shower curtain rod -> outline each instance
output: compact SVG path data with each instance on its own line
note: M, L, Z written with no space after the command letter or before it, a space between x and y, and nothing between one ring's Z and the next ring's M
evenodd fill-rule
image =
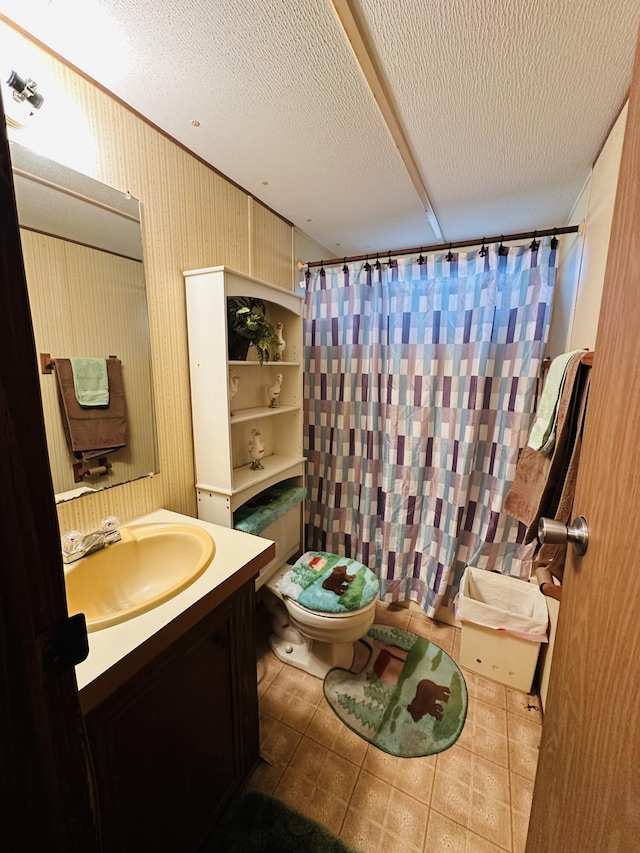
M388 258L417 253L423 254L439 250L449 250L477 245L486 245L498 242L502 243L532 238L534 241L541 237L554 236L580 232L581 225L576 225L542 230L499 235L491 237L484 237L448 243L441 243L387 252L383 252L382 256ZM323 261L297 262L298 271L305 269L309 270L313 267L329 267L347 263L375 259L379 259L381 253L376 252L346 257L342 259L336 258Z

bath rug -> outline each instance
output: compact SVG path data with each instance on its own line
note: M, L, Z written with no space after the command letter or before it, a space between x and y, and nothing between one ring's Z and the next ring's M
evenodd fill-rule
M324 678L324 695L335 714L353 731L383 751L399 757L417 757L438 753L452 746L461 734L467 714L468 694L464 677L455 662L438 646L426 639L405 630L375 623L362 641L369 646L370 656L367 664L359 673L335 667Z
M302 555L296 562L293 567L284 574L278 585L280 592L308 609L323 612L341 613L357 610L369 604L378 596L379 584L377 576L366 566L352 559L320 551L309 551Z
M276 798L257 792L249 792L232 802L200 853L357 853L320 824L292 809Z

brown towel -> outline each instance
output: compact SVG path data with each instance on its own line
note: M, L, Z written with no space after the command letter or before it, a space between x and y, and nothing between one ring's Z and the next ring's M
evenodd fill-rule
M571 521L576 483L578 473L582 440L590 383L590 370L587 375L581 395L577 424L577 432L564 481L558 504L553 519L567 525ZM546 567L558 580L562 581L567 544L561 545L542 544L535 557L535 567Z
M504 501L504 510L527 527L525 542L531 542L536 536L539 518L543 516L554 517L562 494L578 430L578 413L589 368L581 363L581 354L576 354L569 362L558 409L555 447L550 457L527 446L522 450L517 466L514 482Z
M79 405L76 398L71 363L69 359L55 358L55 370L62 421L68 448L75 458L83 460L92 459L115 451L127 445L127 412L122 373L121 360L114 358L106 359L109 388L109 406L86 408Z

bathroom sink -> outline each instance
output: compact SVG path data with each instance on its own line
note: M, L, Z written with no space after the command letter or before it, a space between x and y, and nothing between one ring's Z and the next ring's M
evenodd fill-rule
M88 631L96 631L130 619L163 603L182 591L204 573L215 553L215 542L205 530L195 525L172 523L158 523L126 526L120 529L122 539L78 561L64 573L69 614L85 613Z

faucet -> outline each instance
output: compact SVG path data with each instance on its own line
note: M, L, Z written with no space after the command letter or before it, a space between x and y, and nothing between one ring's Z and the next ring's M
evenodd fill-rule
M100 529L84 535L79 531L73 530L66 533L61 539L63 563L68 564L72 563L111 544L121 540L121 535L118 530L119 519L114 516L110 516L102 520Z

